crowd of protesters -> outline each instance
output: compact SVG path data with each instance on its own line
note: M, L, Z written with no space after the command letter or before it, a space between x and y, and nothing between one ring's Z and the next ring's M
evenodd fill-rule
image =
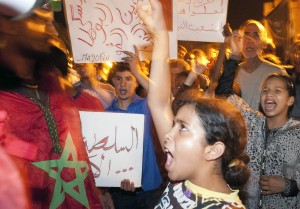
M138 47L133 45L135 52L123 51L123 62L113 63L107 80L98 75L104 64L84 63L71 63L64 47L53 24L53 14L51 10L38 8L27 17L12 21L4 15L0 16L0 180L0 208L16 209L21 208L98 208L111 209L220 208L279 209L283 208L300 209L300 88L300 40L295 40L288 48L288 59L283 60L276 55L276 47L262 23L256 20L249 19L238 29L233 31L227 23L223 29L224 41L219 47L207 50L178 45L178 59L169 60L169 41L161 3L157 0L150 0L149 4L137 8L137 12L146 28L154 37L151 62L140 61ZM137 188L130 179L124 179L118 188L97 188L88 155L84 145L79 112L88 111L143 114L145 118L142 167L142 186ZM34 23L44 27L28 27ZM212 51L218 55L211 57Z

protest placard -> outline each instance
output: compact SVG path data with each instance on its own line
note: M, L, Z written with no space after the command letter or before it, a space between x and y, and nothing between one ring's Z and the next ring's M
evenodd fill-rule
M141 22L136 11L137 4L142 4L148 2L148 0L75 0L65 0L65 8L69 32L71 41L73 58L75 63L100 63L110 61L120 62L125 55L121 52L125 50L134 52L133 45L137 45L141 60L150 59L152 54L153 40L150 34ZM177 9L175 0L164 0L163 3L170 31L170 57L176 58L177 54L177 31L172 30L177 28L176 21L177 12L172 11Z
M192 41L213 42L223 42L224 38L222 34L223 27L226 23L227 16L228 0L207 0L203 1L195 0L178 0L178 21L177 26L178 36L178 40Z
M99 112L92 112L80 111L80 115L82 126L83 139L85 143L86 148L91 164L92 169L97 186L102 187L120 187L121 180L129 179L134 183L136 187L140 187L141 183L143 151L144 121L144 115L140 114L117 113Z

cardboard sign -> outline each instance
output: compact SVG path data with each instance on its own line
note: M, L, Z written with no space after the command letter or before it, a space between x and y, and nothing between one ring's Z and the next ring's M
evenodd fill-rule
M75 63L100 63L110 61L122 62L122 57L127 56L122 52L123 50L134 52L133 44L139 48L140 60L151 59L153 44L153 39L142 23L136 11L136 4L145 4L149 0L65 0L65 8L72 47L72 52ZM166 10L165 14L168 14L167 22L170 26L169 29L172 30L177 28L176 21L174 21L177 13L171 12L176 8L176 4L172 4L173 0L164 0L164 7ZM170 56L175 58L177 55L177 30L173 31L170 31Z
M143 149L144 123L144 115L140 114L113 113L103 112L90 112L80 111L83 137L91 164L92 169L96 182L96 186L103 187L120 187L121 180L128 179L134 183L136 187L140 187L141 185Z
M222 34L223 27L226 23L227 16L228 0L191 0L178 0L178 24L177 28L179 40L193 41L212 42L224 42L224 38Z

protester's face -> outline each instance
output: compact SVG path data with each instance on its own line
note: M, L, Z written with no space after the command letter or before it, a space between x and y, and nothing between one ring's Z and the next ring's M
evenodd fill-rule
M186 51L185 51L181 49L178 51L178 59L184 59L185 54L186 56Z
M178 91L181 86L185 81L187 77L187 75L174 75L175 77L175 82L174 86L171 86L172 91L173 95L176 95Z
M75 64L74 67L82 79L83 78L96 78L96 67L94 63L86 63L82 64Z
M263 85L262 88L260 99L261 106L266 116L270 118L272 117L276 117L281 116L285 117L287 116L289 107L293 105L294 101L294 97L289 95L285 81L279 78L273 77L266 80Z
M167 154L167 160L165 164L165 167L171 180L196 180L204 166L204 150L206 146L205 139L205 132L193 106L191 105L185 105L180 108L174 120L174 123L172 128L166 135L164 146L165 151Z
M293 47L290 53L291 64L294 65L300 65L300 42L297 42Z
M134 96L137 85L138 87L137 81L133 74L129 71L124 71L122 72L116 72L116 73L112 80L118 95L118 99L124 100L128 100L132 98Z
M253 58L254 58L260 54L262 50L263 43L260 30L259 29L255 24L251 23L252 24L249 24L244 27L242 39L242 52L245 57L250 59Z

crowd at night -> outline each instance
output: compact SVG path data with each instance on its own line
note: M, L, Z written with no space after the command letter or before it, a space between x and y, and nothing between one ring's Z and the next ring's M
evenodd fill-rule
M221 209L300 209L300 26L297 21L300 0L249 1L229 0L200 1L194 0L173 1L169 0L127 0L121 3L114 0L26 0L1 0L0 5L0 209L173 209Z

